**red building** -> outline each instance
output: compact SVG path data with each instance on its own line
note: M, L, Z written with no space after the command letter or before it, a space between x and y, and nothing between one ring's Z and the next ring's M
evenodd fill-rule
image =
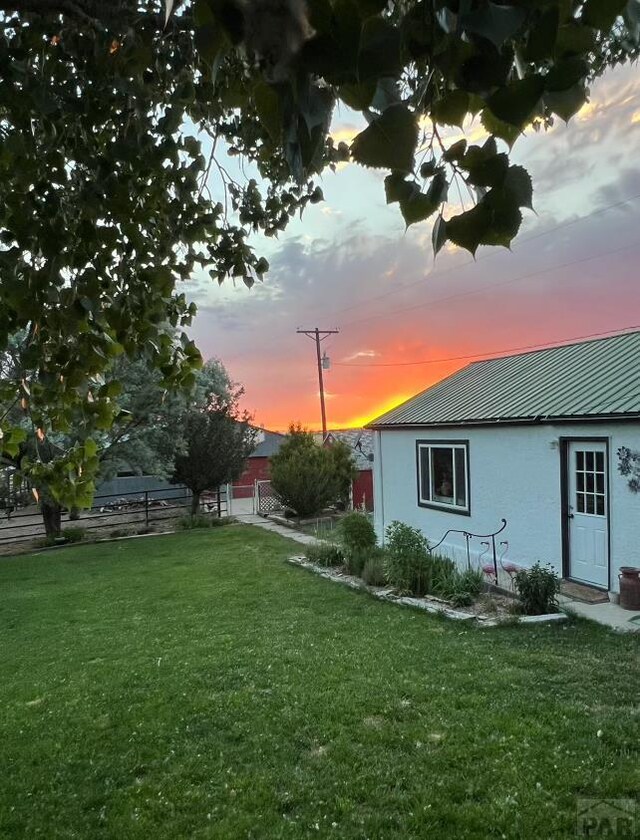
M240 478L233 482L233 498L251 498L254 494L255 481L266 480L270 478L270 459L280 448L285 439L285 435L260 428L258 432L257 447L248 459L245 469Z

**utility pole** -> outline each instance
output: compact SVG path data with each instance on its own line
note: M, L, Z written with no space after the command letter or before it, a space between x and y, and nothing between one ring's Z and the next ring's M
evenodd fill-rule
M322 426L323 441L326 436L327 431L326 424L326 416L323 377L323 369L321 352L320 347L322 341L330 335L336 334L340 331L336 329L330 330L321 330L316 327L312 330L307 330L297 329L296 333L305 335L313 339L316 344L316 350L319 384Z

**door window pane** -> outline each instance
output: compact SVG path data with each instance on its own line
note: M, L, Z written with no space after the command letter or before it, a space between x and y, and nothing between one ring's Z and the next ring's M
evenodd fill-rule
M592 471L594 468L594 455L593 451L587 451L585 454L585 469L588 471Z
M585 498L584 493L577 493L577 508L578 512L583 513L585 512Z
M599 472L596 476L596 489L598 493L604 493L604 474Z
M596 513L601 516L605 516L605 499L603 495L596 495Z
M594 496L591 494L586 494L586 513L591 514L595 514L595 509Z
M594 475L591 473L586 473L586 490L591 493L594 492L595 487L594 480Z
M600 472L604 472L604 452L596 452L596 469Z

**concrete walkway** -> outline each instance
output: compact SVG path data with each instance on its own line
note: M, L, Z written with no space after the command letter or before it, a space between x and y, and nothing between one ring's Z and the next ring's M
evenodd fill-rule
M565 596L560 596L558 600L561 609L567 612L596 622L619 632L640 632L640 613L623 609L618 605L610 603L589 604L571 599Z
M235 517L236 519L244 524L250 524L276 534L295 541L302 544L309 545L317 542L316 538L310 535L297 531L293 529L276 523L255 514L242 514Z

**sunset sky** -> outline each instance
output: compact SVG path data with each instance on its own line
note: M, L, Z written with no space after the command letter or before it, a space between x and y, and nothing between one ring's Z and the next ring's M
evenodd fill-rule
M535 213L525 210L525 221L512 250L480 248L475 261L465 252L451 246L433 260L430 221L405 230L397 205L385 206L384 173L346 164L335 174L327 172L322 182L326 202L309 208L278 240L255 239L255 248L269 259L272 267L264 282L251 289L229 283L220 288L204 277L193 279L188 290L200 307L193 333L205 357L220 357L233 379L246 386L245 407L254 413L257 424L283 430L293 420L318 429L320 417L314 343L296 332L296 328L339 328L340 332L323 343L332 363L325 375L329 427L358 426L469 362L467 358L640 326L639 236L640 206L640 75L635 67L614 70L592 87L590 101L567 127L559 120L549 132L530 132L516 143L511 160L525 165L533 177ZM347 141L359 130L356 115L343 111L334 115L333 136ZM468 140L482 140L482 130L474 123L465 130Z

